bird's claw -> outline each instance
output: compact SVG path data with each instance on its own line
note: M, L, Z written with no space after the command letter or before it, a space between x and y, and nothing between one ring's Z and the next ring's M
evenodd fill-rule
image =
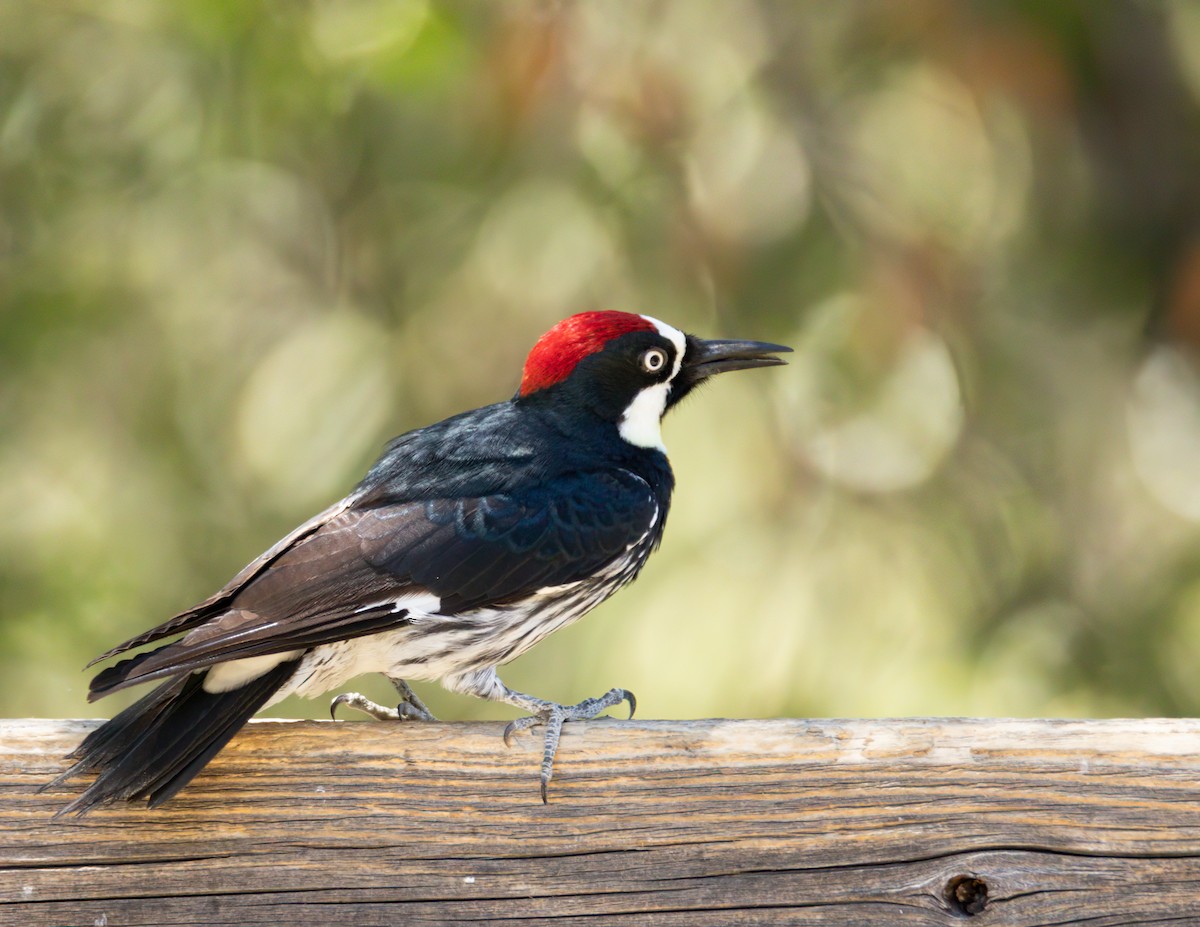
M436 720L424 705L414 697L403 700L394 708L381 705L358 693L341 693L332 700L330 706L330 717L336 721L337 709L342 705L363 712L380 721L431 721Z
M503 739L506 746L511 747L511 739L514 734L526 731L538 724L543 723L544 719L538 715L533 715L517 719L509 723L505 728L503 732Z
M505 727L503 737L506 746L510 746L513 734L521 733L541 724L546 726L543 756L540 773L540 790L543 803L548 804L548 788L553 772L553 765L561 735L562 726L567 721L590 720L607 710L623 702L629 702L631 719L636 709L636 697L628 690L614 688L599 698L589 698L573 706L565 706L549 702L541 703L531 715L514 720Z

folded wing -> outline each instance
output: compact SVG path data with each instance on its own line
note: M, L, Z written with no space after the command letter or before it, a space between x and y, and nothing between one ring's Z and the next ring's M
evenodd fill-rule
M395 628L411 620L406 603L420 601L422 609L457 616L482 607L501 606L537 591L584 580L618 560L653 531L661 529L657 502L647 482L626 470L565 475L522 492L363 507L333 507L264 554L208 602L127 643L130 647L190 628L182 639L123 661L97 674L90 687L92 699L131 685L232 660L292 652ZM191 617L207 606L211 611L196 624Z

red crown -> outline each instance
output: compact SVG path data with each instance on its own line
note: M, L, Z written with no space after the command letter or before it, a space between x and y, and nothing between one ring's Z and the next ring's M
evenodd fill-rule
M539 339L530 352L525 363L519 394L523 396L565 380L584 357L602 350L612 339L631 332L656 330L655 325L640 315L616 311L590 311L574 315L556 324Z

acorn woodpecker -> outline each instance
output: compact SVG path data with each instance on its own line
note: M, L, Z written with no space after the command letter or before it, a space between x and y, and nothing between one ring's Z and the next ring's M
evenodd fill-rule
M543 334L529 355L514 399L464 413L394 438L354 491L277 542L207 600L106 652L92 664L163 639L178 638L99 671L90 684L89 701L140 683L166 681L87 736L71 757L78 761L50 786L80 772L99 774L63 813L124 799L159 805L182 789L255 712L289 695L316 696L366 672L383 673L403 699L395 710L354 694L339 695L330 710L346 704L383 719L433 719L405 679L439 680L447 689L505 703L531 713L506 727L505 735L545 725L541 788L544 802L563 722L593 718L634 696L619 688L569 707L511 690L497 676L497 668L577 619L635 578L662 536L674 482L659 430L662 416L701 382L717 373L780 364L784 346L750 341L697 339L646 315L594 310L572 316Z

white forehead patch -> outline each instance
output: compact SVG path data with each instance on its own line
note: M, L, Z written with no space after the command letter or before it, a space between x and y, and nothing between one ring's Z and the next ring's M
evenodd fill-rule
M674 364L670 377L665 381L643 389L635 397L623 413L618 429L622 438L635 446L656 449L666 452L661 433L661 423L672 382L680 371L686 346L686 335L677 329L649 316L641 316L655 327L659 334L671 342L675 348Z
M686 348L686 337L684 333L665 323L652 317L643 315L644 319L653 325L661 336L672 342L676 350L676 354L674 366L671 376L668 381L673 380L680 370Z

